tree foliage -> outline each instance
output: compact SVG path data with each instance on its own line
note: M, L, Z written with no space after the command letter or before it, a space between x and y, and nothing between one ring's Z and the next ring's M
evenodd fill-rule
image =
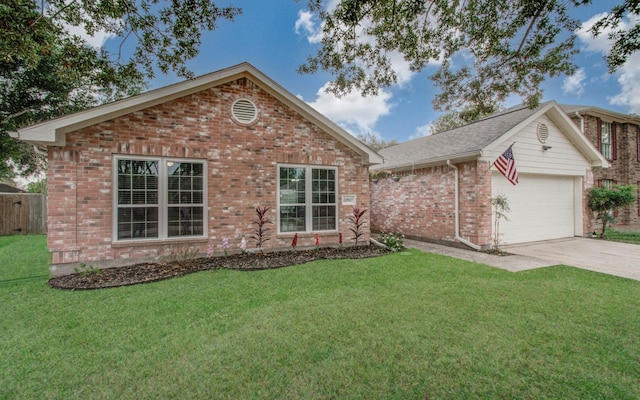
M624 64L632 53L640 49L640 23L627 30L620 28L620 24L626 15L631 14L640 15L640 0L625 0L622 4L614 6L609 14L597 21L591 29L591 33L595 36L599 36L608 28L612 29L608 36L613 42L612 48L606 57L608 68L610 73L614 73L618 68Z
M392 65L392 59L401 55L413 71L420 71L430 62L437 61L441 66L431 78L442 91L433 100L437 109L448 111L469 104L501 103L509 94L518 94L531 106L537 105L542 95L540 84L545 78L565 74L572 74L576 69L573 59L578 50L575 44L576 30L581 22L570 17L570 8L589 5L590 0L518 0L508 1L486 0L453 1L435 0L340 0L335 8L327 9L323 0L309 0L309 9L321 18L323 35L320 50L298 69L303 73L313 73L323 69L335 77L329 89L340 96L355 88L365 95L376 94L379 88L389 86L398 80ZM631 52L638 49L638 26L627 32L623 30L614 35L618 40L608 59L615 64L623 63ZM626 0L623 4L614 8L612 15L594 26L593 34L599 34L604 27L617 26L624 13L638 11L638 0Z
M596 213L596 219L602 222L602 230L600 236L604 237L606 229L607 223L614 222L613 211L625 207L634 203L636 199L635 192L638 189L633 185L617 185L611 188L607 187L594 187L588 192L587 203L589 208Z
M362 133L357 136L358 140L365 144L374 150L378 151L378 150L398 144L398 141L394 139L389 141L385 140L382 138L370 132Z
M30 175L41 167L43 160L26 144L9 137L7 133L20 127L137 93L144 87L145 80L154 76L156 70L163 72L174 71L180 76L191 78L192 74L185 66L185 62L197 56L202 31L215 29L219 19L232 19L241 11L234 7L217 7L213 2L202 0L175 1L163 6L158 0L107 0L101 1L79 0L65 1L3 0L0 12L0 176L13 177L15 167L21 175ZM109 53L106 47L92 48L78 35L71 33L71 29L83 29L89 36L98 33L114 36L121 43L117 54ZM124 50L131 44L133 48L127 57Z
M452 110L439 116L430 126L430 134L436 134L475 122L481 119L494 114L502 108L495 104L488 104L481 107L476 107L472 105L467 106L459 110Z

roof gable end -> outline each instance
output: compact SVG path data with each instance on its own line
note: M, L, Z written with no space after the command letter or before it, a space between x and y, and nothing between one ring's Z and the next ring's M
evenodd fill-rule
M18 130L17 138L38 146L65 146L67 133L125 115L230 82L244 77L252 81L277 99L290 107L305 118L317 125L337 140L341 142L361 156L365 164L376 164L382 162L382 158L373 150L359 141L346 131L285 89L247 62L235 66L204 75L197 78L156 89L142 94L32 125Z

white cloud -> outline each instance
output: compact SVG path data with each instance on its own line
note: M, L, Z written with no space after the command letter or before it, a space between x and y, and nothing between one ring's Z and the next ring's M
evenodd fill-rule
M431 134L431 129L434 123L430 122L426 124L421 126L418 126L415 131L414 134L409 137L409 140L432 135Z
M311 43L320 43L322 36L322 32L321 28L315 19L313 13L306 11L301 10L298 14L298 18L295 23L295 30L296 34L302 34L307 36L307 40Z
M611 104L627 106L629 112L640 113L640 99L637 95L640 90L640 56L637 52L630 55L625 64L620 67L616 76L621 89L620 93L608 98ZM610 27L605 30L595 39L588 31L596 21L607 15L605 14L598 14L583 23L581 27L576 33L578 37L584 44L584 50L597 53L604 55L608 53L612 46L611 40L609 39ZM640 16L634 15L627 15L627 18L621 21L617 29L629 29L640 23Z
M583 82L586 78L586 74L583 68L580 68L572 75L565 78L563 82L562 89L563 94L567 95L572 94L577 96L581 96L584 92L584 86Z
M371 132L375 134L375 126L379 118L389 114L394 105L391 103L392 93L382 90L376 96L363 97L358 91L353 91L346 95L341 97L337 97L326 90L329 84L328 83L318 90L316 100L307 103L321 113L355 135Z
M87 34L84 25L76 26L71 26L69 25L64 27L69 31L70 34L79 36L81 38L91 47L95 48L99 48L103 46L106 41L111 38L117 36L112 33L108 33L104 31L100 31L96 32L92 35Z
M609 98L610 103L616 105L627 106L629 112L633 113L640 114L640 96L637 95L640 93L640 53L633 53L628 59L626 63L622 66L617 80L621 88L621 92L618 94Z
M607 15L606 13L601 13L595 15L588 20L584 22L576 32L577 37L585 44L584 50L591 52L596 52L606 54L612 46L608 36L611 31L612 30L608 28L601 33L598 37L593 37L590 30L596 22Z

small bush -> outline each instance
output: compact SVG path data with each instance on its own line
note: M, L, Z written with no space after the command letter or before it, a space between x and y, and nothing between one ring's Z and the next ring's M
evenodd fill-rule
M403 250L405 248L403 242L403 236L399 234L381 232L380 235L379 242L387 247L394 252Z

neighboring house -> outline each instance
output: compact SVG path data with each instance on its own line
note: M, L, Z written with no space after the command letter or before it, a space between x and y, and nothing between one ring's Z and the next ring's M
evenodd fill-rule
M321 244L337 244L339 232L347 233L353 203L370 208L368 166L383 161L379 155L252 66L246 63L119 101L21 129L16 134L22 140L48 149L48 246L53 256L53 264L67 271L72 264L114 265L167 255L176 249L195 248L204 253L210 244L221 249L222 238L228 238L231 248L237 250L243 236L250 248L256 246L252 236L257 206L271 206L267 217L275 224L270 226L266 248L289 248L293 234L298 233L300 245L313 245L315 233L320 233ZM342 204L341 195L349 199L349 204Z
M461 242L478 249L491 247L494 232L491 199L502 193L510 202L509 220L500 222L501 244L515 243L585 235L591 232L591 214L586 206L585 193L593 184L593 169L607 167L608 163L554 101L542 104L534 110L523 107L515 107L480 121L442 133L421 138L380 150L385 163L371 167L373 172L387 171L401 179L397 180L386 178L371 184L372 208L372 230L401 233L408 237L447 242ZM514 186L491 165L511 144L520 183Z
M615 212L616 225L640 227L640 117L636 115L627 115L596 107L576 105L561 105L560 107L567 113L589 140L611 164L610 169L594 171L594 185L599 186L612 186L616 184L624 185L629 184L638 186L637 201L634 205Z

